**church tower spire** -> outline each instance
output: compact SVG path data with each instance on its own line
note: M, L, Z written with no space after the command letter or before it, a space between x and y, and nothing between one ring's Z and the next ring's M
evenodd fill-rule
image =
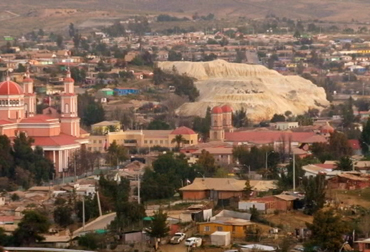
M66 76L64 79L64 91L61 95L61 129L63 133L74 136L79 137L80 135L80 119L77 113L77 96L74 91L74 81L71 75L69 67L67 69Z
M23 80L24 101L25 113L25 117L33 117L36 113L36 97L33 90L33 79L30 78L30 76L29 67L27 67L26 73Z

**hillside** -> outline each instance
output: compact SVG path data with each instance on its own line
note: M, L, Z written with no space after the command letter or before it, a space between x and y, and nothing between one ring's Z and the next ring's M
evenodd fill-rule
M171 72L175 67L179 74L185 74L196 79L195 84L200 94L196 102L188 102L182 105L176 112L182 116L204 116L208 107L219 105L229 104L234 111L242 109L246 110L248 114L248 118L255 121L260 121L270 119L275 113L282 114L290 110L293 114L300 115L313 108L321 110L329 105L324 89L317 86L310 81L298 76L284 76L261 65L254 65L231 63L221 60L216 60L211 62L158 62L158 67L167 72Z
M43 0L0 0L0 19L2 23L0 32L9 32L16 29L20 32L26 29L37 29L43 27L55 27L60 28L72 21L78 23L88 20L114 19L127 15L139 14L168 13L176 13L183 16L189 16L195 13L202 15L210 13L214 13L219 18L226 18L244 16L250 18L263 18L269 14L273 14L279 17L288 17L294 19L318 19L328 21L336 21L349 22L353 19L364 22L369 18L368 10L370 6L370 2L365 0L344 0L340 1L334 0L326 0L322 1L316 0L309 1L301 0L232 0L228 1L222 0L189 0L185 1L179 0L65 0L61 1Z

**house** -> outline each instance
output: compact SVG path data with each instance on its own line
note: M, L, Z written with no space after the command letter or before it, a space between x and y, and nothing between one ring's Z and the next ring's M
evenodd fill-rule
M347 172L349 173L344 173L338 174L338 175L328 179L328 188L335 189L349 190L362 189L370 187L370 178L368 175L360 173L361 172Z
M358 244L358 251L363 252L370 252L370 238L365 239L360 241L356 241L354 242Z
M216 216L212 217L210 221L206 222L198 223L198 230L199 234L204 235L210 235L217 231L224 232L230 232L232 238L245 238L245 231L248 225L254 225L250 220L250 213L245 213L227 210L223 210L218 214Z
M114 89L114 92L118 95L120 96L132 94L139 94L139 90L135 88L122 88L118 87Z
M182 193L183 199L195 200L204 199L210 199L214 200L225 199L229 199L234 197L241 198L245 187L246 180L240 180L233 178L195 178L192 184L186 186L179 189ZM250 184L254 191L266 191L277 188L275 182L271 180L250 180Z
M211 199L215 200L222 199L228 199L233 197L237 197L241 198L243 194L243 191L245 187L245 180L239 180L232 178L195 178L192 184L186 186L181 188L182 196L184 200L190 200Z
M199 149L193 152L192 154L195 158L199 158L203 151L209 152L214 158L217 163L222 164L228 165L232 163L233 159L232 153L233 149L234 148L225 148L219 147L221 148L209 148Z

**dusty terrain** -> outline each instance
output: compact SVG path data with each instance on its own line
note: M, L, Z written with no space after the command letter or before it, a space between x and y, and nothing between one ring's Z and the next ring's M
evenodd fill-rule
M340 1L332 0L326 0L322 1L316 0L309 1L301 0L232 0L228 1L220 0L189 0L185 1L179 0L65 0L61 1L43 0L0 0L0 19L3 23L0 27L0 32L6 34L12 34L16 35L29 30L42 28L51 29L63 29L71 22L79 24L89 21L89 24L103 23L104 26L111 19L124 17L126 15L149 15L155 13L172 13L173 15L190 16L196 12L201 15L206 15L213 12L218 18L226 18L244 16L250 18L263 18L267 15L272 14L278 17L286 17L294 19L306 19L331 21L350 22L354 20L366 23L369 17L368 10L370 6L370 2L365 0L344 0Z
M179 74L185 74L196 79L195 84L200 94L196 102L188 102L182 105L176 112L182 116L204 116L208 107L221 106L227 104L231 106L234 111L244 109L248 113L248 118L254 121L260 121L270 119L275 113L279 114L283 114L287 111L291 111L294 115L300 115L313 108L321 110L329 105L324 89L317 86L311 82L299 76L283 76L277 72L260 65L254 65L231 63L221 60L217 60L210 62L159 62L157 66L167 72L171 72L175 66Z

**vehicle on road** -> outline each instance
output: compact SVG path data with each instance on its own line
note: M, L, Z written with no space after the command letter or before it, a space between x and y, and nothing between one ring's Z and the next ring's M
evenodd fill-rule
M198 237L191 237L185 240L185 245L191 247L198 247L202 245L202 239Z
M186 237L186 234L184 233L175 233L173 237L171 238L170 243L173 244L178 244L182 242Z

